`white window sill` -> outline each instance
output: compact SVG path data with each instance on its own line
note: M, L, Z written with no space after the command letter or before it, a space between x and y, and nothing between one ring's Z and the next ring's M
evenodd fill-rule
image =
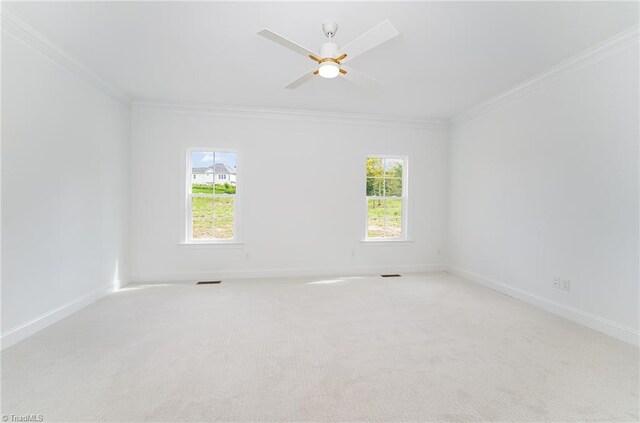
M412 245L414 241L409 239L365 239L360 241L360 244L364 246L405 246Z
M198 242L182 242L178 243L178 247L188 249L196 249L200 248L204 249L217 248L243 248L244 243L236 241L202 241Z

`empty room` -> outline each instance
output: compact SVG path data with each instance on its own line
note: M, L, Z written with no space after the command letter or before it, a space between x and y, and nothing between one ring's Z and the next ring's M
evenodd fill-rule
M639 422L640 218L640 1L507 2L459 1L420 2L9 1L1 3L1 421L5 422Z

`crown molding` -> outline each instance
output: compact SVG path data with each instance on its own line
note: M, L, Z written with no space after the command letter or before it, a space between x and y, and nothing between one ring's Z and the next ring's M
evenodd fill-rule
M324 123L343 123L361 125L419 127L437 129L448 129L448 121L443 119L426 119L368 114L361 114L346 112L332 112L295 109L287 109L263 107L231 106L225 106L201 103L186 103L136 100L132 102L132 111L147 111L191 115L203 115L219 117L273 119L277 120L312 121Z
M79 78L89 83L117 101L128 106L131 102L128 96L118 89L94 73L33 28L12 12L8 11L6 7L2 7L1 14L1 24L2 30L7 32L46 56Z
M509 90L486 101L468 110L453 117L449 122L453 124L459 124L478 117L504 105L508 104L533 93L550 83L566 76L584 67L589 66L607 57L637 44L639 37L639 26L636 25L609 39L597 44L590 48L517 85Z

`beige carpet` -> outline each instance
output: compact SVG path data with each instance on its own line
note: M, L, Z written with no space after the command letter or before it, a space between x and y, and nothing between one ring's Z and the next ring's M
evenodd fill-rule
M202 286L182 284L129 286L2 352L2 414L42 414L46 421L508 421L638 421L638 349L495 292L444 273L406 275L396 280L376 277L318 279L283 279L232 281Z

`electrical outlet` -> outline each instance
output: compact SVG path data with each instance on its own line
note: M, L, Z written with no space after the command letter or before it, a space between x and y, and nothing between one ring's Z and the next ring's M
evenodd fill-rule
M565 279L558 277L554 277L553 282L553 286L558 289L566 291L570 291L570 288L571 282L569 279Z

